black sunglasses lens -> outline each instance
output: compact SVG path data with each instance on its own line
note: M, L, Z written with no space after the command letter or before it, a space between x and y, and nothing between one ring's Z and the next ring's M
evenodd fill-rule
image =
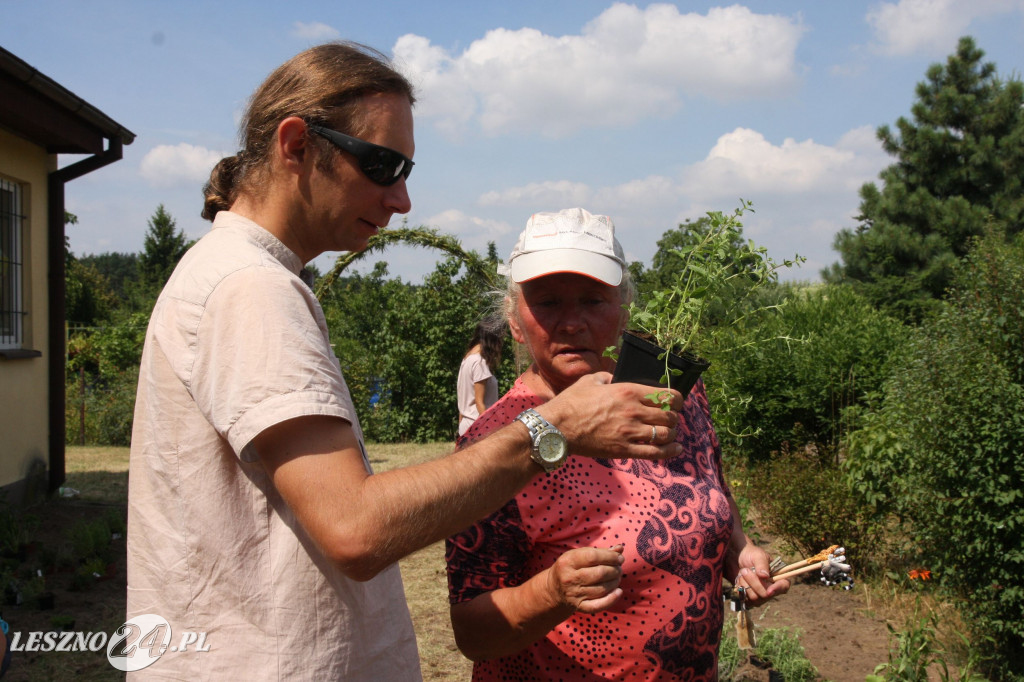
M393 185L400 177L409 178L413 163L397 152L320 126L309 126L312 131L326 138L339 148L353 155L359 163L361 171L372 181L383 186Z
M411 166L402 155L387 149L375 149L363 158L360 165L361 169L368 178L377 184L386 185L394 184L401 177L407 177L411 171Z

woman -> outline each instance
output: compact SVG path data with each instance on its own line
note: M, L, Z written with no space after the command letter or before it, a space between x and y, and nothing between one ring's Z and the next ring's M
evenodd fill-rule
M500 363L503 343L503 335L500 329L500 324L492 320L486 320L477 324L460 367L457 382L457 398L460 417L457 435L462 436L472 425L498 398L498 386L495 374Z
M717 652L723 617L721 590L723 576L746 588L752 605L788 590L788 582L771 583L768 556L747 538L721 470L720 451L701 382L683 404L676 433L684 451L674 459L658 462L569 458L563 468L536 479L498 512L447 540L447 554L452 622L459 648L475 662L473 680L716 680ZM623 254L610 219L579 209L532 215L509 260L506 310L513 339L525 346L534 360L511 389L459 440L462 447L513 420L522 409L542 405L585 374L612 369L604 349L616 344L627 321L623 306L633 297Z

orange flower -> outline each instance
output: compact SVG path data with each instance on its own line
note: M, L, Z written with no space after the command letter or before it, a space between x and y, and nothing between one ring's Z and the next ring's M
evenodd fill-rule
M913 569L908 574L911 580L915 580L916 579L927 580L931 579L931 571L927 569Z

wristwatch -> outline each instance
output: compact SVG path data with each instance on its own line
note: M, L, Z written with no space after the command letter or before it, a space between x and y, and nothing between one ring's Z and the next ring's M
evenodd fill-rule
M568 445L566 439L559 429L545 419L533 409L526 409L515 418L528 428L532 443L531 458L547 472L555 471L564 463L568 455Z

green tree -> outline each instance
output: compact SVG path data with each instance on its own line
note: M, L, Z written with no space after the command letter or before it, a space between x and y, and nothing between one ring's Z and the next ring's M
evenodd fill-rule
M827 281L854 281L873 302L916 321L944 295L957 261L966 254L971 239L992 223L1010 236L1022 230L1024 214L1024 85L1018 78L999 79L994 63L982 63L984 54L970 37L964 37L945 65L933 64L917 87L912 119L898 118L895 131L883 125L876 132L886 152L898 160L881 172L882 189L870 182L862 186L859 225L839 232L833 244L843 260L823 272Z
M135 253L105 252L100 254L80 256L79 260L83 265L92 267L105 278L113 295L120 301L128 300L138 280L139 272L139 254Z
M946 592L960 600L962 614L977 638L973 645L992 659L991 679L1013 679L1005 672L1024 670L1024 590L1019 579L1024 562L1024 360L1020 351L1024 330L1024 235L1008 244L1000 230L987 234L955 270L949 299L941 304L942 311L915 330L886 385L882 409L864 419L865 426L851 435L847 472L852 486L863 496L866 507L875 508L906 541L902 558L915 563L903 568L928 567Z
M190 245L183 231L177 228L175 221L161 203L148 222L148 228L145 238L143 250L140 255L138 264L140 284L145 294L153 298L165 284L171 273Z
M65 321L74 324L92 326L108 319L116 304L107 281L96 269L78 259L70 249L69 237L65 231L64 241L65 257ZM77 215L65 211L64 225L73 225L78 223Z
M106 279L95 267L78 259L71 255L66 265L65 276L65 318L68 323L77 325L94 326L109 319L117 305L117 300Z

